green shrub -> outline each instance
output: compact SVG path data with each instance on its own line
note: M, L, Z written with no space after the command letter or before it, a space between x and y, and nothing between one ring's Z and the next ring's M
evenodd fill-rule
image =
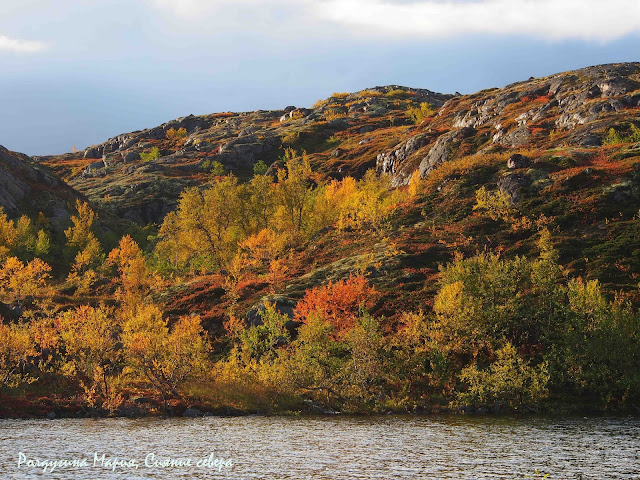
M510 199L508 195L499 190L493 192L487 191L483 185L476 193L476 203L473 208L475 210L483 210L492 220L502 219L506 221L512 217L513 209Z
M160 153L158 147L154 147L148 152L143 152L140 154L140 158L144 161L146 162L155 160L159 158L160 157Z
M267 173L268 167L264 161L260 160L254 165L253 169L254 175L263 175Z
M537 366L533 366L519 355L513 345L507 342L504 347L496 351L496 360L485 369L479 369L475 363L463 369L460 375L461 381L467 384L467 390L458 394L458 402L465 405L488 405L503 402L511 408L516 408L524 404L536 403L548 396L547 385L549 381L548 364L544 362Z
M205 171L217 176L222 176L226 174L227 170L223 164L218 161L213 160L209 159L205 159L201 165L201 168Z
M617 132L613 127L609 129L606 135L603 140L603 145L608 146L621 144L625 143L629 143L640 142L640 129L633 124L631 124L630 131L629 135L623 135Z
M410 107L407 111L408 116L413 120L415 124L419 125L427 118L435 114L436 113L436 109L426 102L422 102L419 107Z

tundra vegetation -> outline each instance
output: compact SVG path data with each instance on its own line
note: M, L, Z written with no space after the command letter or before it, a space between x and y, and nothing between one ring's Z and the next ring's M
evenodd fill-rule
M189 117L122 141L140 151L125 161L124 150L110 155L108 169L95 176L73 174L83 164L80 152L42 161L87 196L74 198L67 223L36 208L0 211L0 416L181 414L188 407L217 412L637 411L640 405L640 150L637 145L640 66L596 67L578 74L536 79L472 95L445 96L401 87L377 87L354 94L338 93L309 109ZM601 68L622 72L599 91Z
M28 220L4 221L6 253L0 273L0 292L5 303L23 302L22 318L0 325L0 378L5 397L62 385L85 409L114 414L125 411L131 399L143 394L158 398L157 411L188 404L247 411L336 410L353 412L416 411L484 407L531 411L546 408L557 398L587 398L607 408L633 407L640 398L640 317L631 302L621 297L609 299L597 279L572 278L562 266L549 228L537 228L536 254L509 257L486 249L465 257L461 253L441 266L434 295L416 309L397 312L392 319L371 313L382 296L365 269L354 268L350 276L306 289L291 314L280 313L274 300L266 300L257 320L249 325L237 303L244 286L252 278L271 284L271 292L279 293L293 263L291 251L312 248L320 232L369 235L382 240L388 233L394 218L424 195L417 185L407 190L389 189L388 180L368 171L362 179L322 180L311 168L306 154L287 150L285 165L273 177L257 172L250 181L240 182L232 175L223 176L206 188L186 188L175 211L167 215L150 250L145 253L128 234L106 256L94 231L95 212L80 200L67 232L68 274L52 278L49 265L36 256L37 237ZM228 299L223 331L213 338L203 327L200 315L167 316L157 292L177 278L192 278L224 271L223 296ZM515 211L503 197L480 188L472 214L494 222L511 222ZM54 290L71 289L77 307L50 308ZM110 282L112 295L96 304L81 301L104 282Z

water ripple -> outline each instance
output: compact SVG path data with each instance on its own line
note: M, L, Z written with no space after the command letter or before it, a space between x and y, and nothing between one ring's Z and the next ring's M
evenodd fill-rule
M640 418L533 418L437 416L431 417L385 416L381 417L263 417L180 419L122 419L0 420L0 479L14 480L33 479L90 480L207 479L211 478L276 480L359 479L466 479L535 478L536 469L554 479L640 479ZM159 457L184 458L205 458L211 455L233 459L234 467L220 471L193 467L160 468L144 467L144 459L150 452ZM63 468L45 473L42 468L18 468L18 452L24 452L27 457L48 460L88 458L89 468ZM113 458L138 459L139 469L120 467L115 472L93 465L94 452Z

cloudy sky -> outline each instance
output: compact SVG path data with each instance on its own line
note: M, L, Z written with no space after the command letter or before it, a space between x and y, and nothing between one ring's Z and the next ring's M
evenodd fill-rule
M377 85L395 84L427 88L436 91L470 93L493 86L595 64L639 60L640 34L640 0L109 0L0 0L0 145L33 155L60 153L98 143L116 134L154 126L181 115L282 108L288 105L306 106L337 91L354 91Z

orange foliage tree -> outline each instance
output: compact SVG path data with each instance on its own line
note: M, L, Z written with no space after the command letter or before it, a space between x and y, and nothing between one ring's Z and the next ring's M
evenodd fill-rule
M183 144L187 136L187 132L185 128L180 128L176 130L175 128L170 128L166 133L166 138L172 142L179 145Z
M4 387L12 387L17 385L26 378L20 373L20 368L27 360L27 358L35 353L33 341L26 326L15 324L3 324L0 318L0 390Z
M296 320L306 324L314 315L330 322L334 329L336 336L342 337L355 326L361 308L367 308L371 306L376 297L377 293L374 287L370 285L365 277L361 275L351 276L347 279L334 283L330 281L327 285L315 288L306 292L305 296L298 304L296 308Z
M47 281L51 278L50 274L51 268L48 264L37 258L26 264L22 262L16 257L8 257L0 269L0 295L7 301L14 301L23 299L29 296L37 298L48 297L50 293Z
M209 346L199 316L181 316L170 330L167 320L163 319L162 311L155 305L148 305L139 305L135 312L131 311L123 326L122 339L126 356L126 361L134 373L159 392L165 403L169 397L182 398L179 390L184 384L206 370Z

